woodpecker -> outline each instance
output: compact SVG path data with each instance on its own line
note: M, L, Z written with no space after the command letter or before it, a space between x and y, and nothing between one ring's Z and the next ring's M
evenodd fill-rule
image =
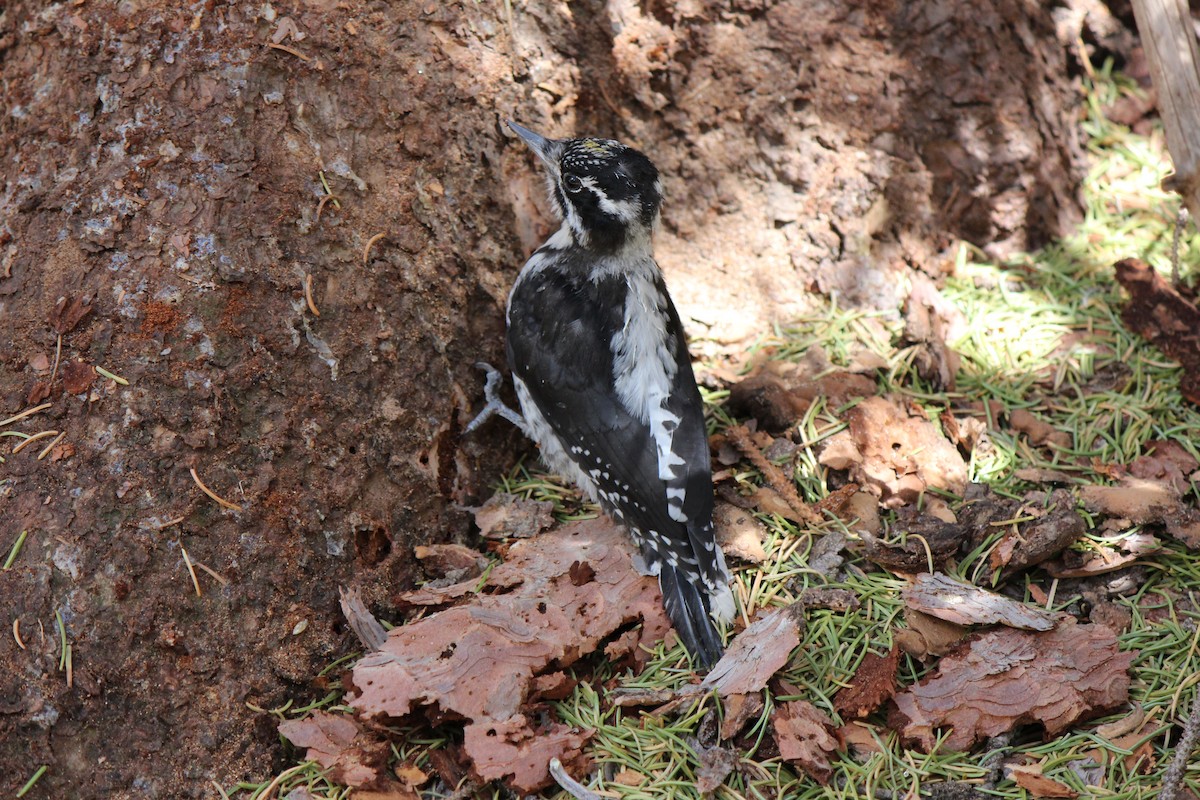
M472 431L494 413L514 423L539 445L542 458L551 469L569 479L631 533L651 574L658 576L666 610L682 642L704 668L714 664L724 649L712 617L728 622L735 612L729 573L714 533L711 464L701 399L690 362L683 327L653 255L652 235L659 219L663 188L656 167L643 153L613 140L593 138L550 139L510 121L509 125L543 162L551 201L563 225L527 261L508 296L506 351L522 413L507 408L494 394L502 376L485 363L487 406L466 429Z

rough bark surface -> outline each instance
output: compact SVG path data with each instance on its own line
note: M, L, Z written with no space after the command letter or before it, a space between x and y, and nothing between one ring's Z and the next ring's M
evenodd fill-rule
M322 697L317 672L355 645L338 612L338 586L353 586L380 617L395 614L394 597L419 578L412 547L473 534L465 511L524 445L500 423L467 440L459 432L482 393L475 360L502 361L503 300L522 258L549 231L540 176L500 123L510 116L552 135L582 132L618 137L646 149L665 174L669 201L658 252L693 335L734 343L802 310L812 288L876 307L897 306L903 269L944 270L943 249L958 236L1002 250L1047 239L1072 215L1079 164L1073 123L1079 98L1046 11L1031 0L995 2L602 2L483 4L392 2L168 3L158 0L48 4L19 0L0 9L0 418L44 394L51 407L4 429L66 434L40 461L41 440L13 455L13 438L0 439L0 552L30 531L14 568L0 574L0 623L19 619L26 650L0 636L0 792L12 793L39 763L50 766L35 790L45 797L211 797L211 781L261 780L288 762L270 717L247 710ZM92 309L58 339L56 302L87 296ZM59 669L57 611L72 649L72 686ZM228 583L195 568L204 595L197 598L181 548ZM199 491L190 471L242 511L224 509ZM125 386L93 372L97 365L129 381Z

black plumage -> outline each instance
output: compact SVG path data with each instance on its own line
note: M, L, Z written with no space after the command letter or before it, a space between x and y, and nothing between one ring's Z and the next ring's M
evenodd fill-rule
M652 254L651 238L662 196L657 170L643 154L609 139L550 140L513 125L546 165L551 196L565 220L562 229L530 257L509 296L507 354L524 417L508 412L540 446L547 465L571 479L630 531L651 570L658 574L666 608L680 638L704 666L713 665L723 648L712 615L729 618L734 609L728 573L714 534L711 465L701 399L692 370L682 324Z

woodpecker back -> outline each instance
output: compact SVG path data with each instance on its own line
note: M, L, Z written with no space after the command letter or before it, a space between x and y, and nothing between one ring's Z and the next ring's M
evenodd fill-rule
M653 256L651 239L663 193L656 168L643 154L610 139L551 140L510 123L545 164L551 198L564 224L525 264L509 296L507 351L528 434L537 441L546 464L574 482L630 531L652 573L659 576L666 608L684 645L707 667L716 661L723 649L711 616L729 620L734 610L727 569L713 532L711 466L702 406L692 369L681 322Z

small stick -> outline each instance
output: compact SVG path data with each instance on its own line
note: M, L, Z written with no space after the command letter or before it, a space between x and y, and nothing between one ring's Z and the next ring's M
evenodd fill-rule
M18 453L28 445L37 440L58 435L60 431L54 430L46 430L30 436L15 446L12 451L13 454Z
M21 650L25 650L27 649L20 635L20 618L18 617L13 619L13 636L16 643Z
M158 531L164 529L180 523L186 519L186 515L182 515L180 516L162 523L157 526Z
M312 274L306 273L304 285L305 300L310 311L315 317L320 317L320 313L315 304L312 293Z
M60 333L57 338L56 353L51 376L48 384L48 387L52 389L60 363L61 350L62 344L62 334Z
M27 530L23 530L15 542L1 569L4 571L10 569L18 555L26 539L28 532Z
M64 430L55 438L41 451L37 457L37 460L41 460L66 436L66 431Z
M52 403L48 402L19 413L7 419L0 421L0 427L2 427L49 408L52 406Z
M193 564L204 571L223 586L229 585L229 580L200 561L194 561Z
M316 219L319 223L323 210L323 209L327 202L332 201L336 207L340 208L340 205L336 196L331 194L321 196L316 213Z
M226 500L216 494L203 483L197 474L195 468L190 468L190 473L193 479L200 489L204 493L223 507L236 511L243 511L242 506Z
M210 782L218 792L222 800L229 800L229 796L215 779L210 779Z
M194 586L197 597L202 597L201 588L194 567L185 547L180 542L180 548L188 571Z
M279 50L290 54L306 62L310 61L309 57L290 47L279 43L268 43L268 48Z
M601 796L579 783L566 772L558 758L551 758L549 765L550 774L562 789L577 800L602 800Z
M66 680L67 688L69 689L73 688L73 648L71 644L67 644L65 652L65 662Z
M1177 744L1170 764L1163 774L1159 800L1174 800L1179 795L1190 756L1200 737L1200 690L1196 692L1190 714L1184 725L1182 734Z
M130 385L128 380L109 371L99 366L94 366L94 370L99 374L114 381L119 384L125 386Z
M375 243L386 236L386 232L381 233L377 233L369 239L364 248L363 255L363 262L364 266L369 263L369 255L372 248Z

